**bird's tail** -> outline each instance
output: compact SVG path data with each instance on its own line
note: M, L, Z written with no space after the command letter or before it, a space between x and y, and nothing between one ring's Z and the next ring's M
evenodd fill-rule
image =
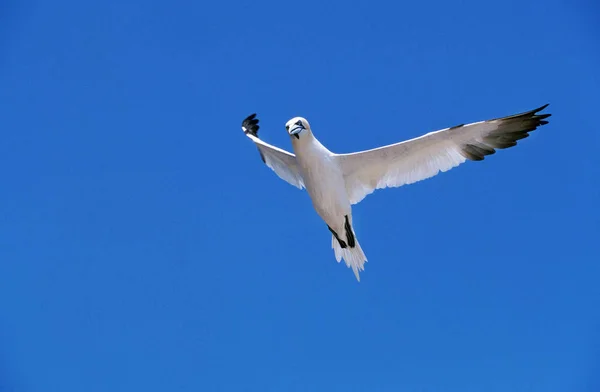
M359 240L355 240L355 246L342 248L338 240L332 234L332 247L334 251L335 257L338 262L343 258L348 268L352 268L357 280L360 282L359 270L364 272L364 263L367 262L367 259L358 241Z

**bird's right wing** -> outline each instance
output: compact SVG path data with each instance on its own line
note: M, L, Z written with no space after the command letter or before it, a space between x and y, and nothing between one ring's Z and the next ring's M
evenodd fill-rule
M407 141L365 151L348 154L335 154L342 169L350 202L355 204L377 189L389 187L397 187L426 179L451 169L469 160L477 161L483 160L486 155L494 154L496 149L508 148L516 145L518 140L528 137L530 132L547 123L546 119L551 114L537 114L548 105L545 105L534 110L506 117L457 126L430 133Z
M266 165L270 168L282 179L294 186L300 189L304 188L304 184L302 176L299 170L295 155L265 142L258 138L259 120L255 118L257 114L252 114L242 121L242 129L246 135L255 143L259 151L261 158Z

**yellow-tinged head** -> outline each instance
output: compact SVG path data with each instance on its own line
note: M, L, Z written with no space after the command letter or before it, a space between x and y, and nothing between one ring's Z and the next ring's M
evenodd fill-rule
M311 132L310 126L308 122L305 118L301 117L294 117L286 123L286 130L288 131L289 135L295 137L299 139L302 134L309 132Z

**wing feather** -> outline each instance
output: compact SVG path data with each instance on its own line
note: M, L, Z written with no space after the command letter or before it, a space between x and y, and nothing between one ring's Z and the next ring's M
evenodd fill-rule
M515 146L518 140L525 138L538 127L547 124L550 114L537 114L549 105L545 105L534 110L510 116L453 127L426 134L410 140L374 149L348 154L336 154L345 178L347 193L352 204L356 204L369 194L378 189L389 187L397 187L426 179L451 169L463 163L467 160L479 161L501 149Z
M246 135L254 142L257 147L263 162L282 179L292 185L300 189L304 188L304 182L296 161L295 155L265 142L258 138L259 121L256 117L256 114L252 114L245 119L242 123L242 129Z

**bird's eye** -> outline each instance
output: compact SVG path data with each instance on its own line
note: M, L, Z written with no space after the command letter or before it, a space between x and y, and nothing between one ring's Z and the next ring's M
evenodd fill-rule
M289 125L286 125L285 127L288 132L289 130Z
M299 125L302 126L303 125L301 120L298 120L295 124L295 125Z

